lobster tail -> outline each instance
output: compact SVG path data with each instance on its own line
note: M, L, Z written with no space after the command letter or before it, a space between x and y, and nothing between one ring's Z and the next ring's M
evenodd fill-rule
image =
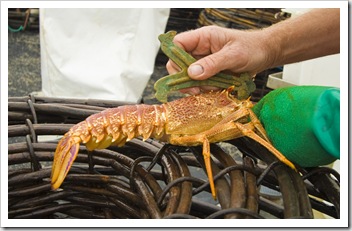
M79 149L79 144L81 141L79 137L73 137L70 132L69 132L64 135L64 136L60 141L55 152L51 176L51 187L52 189L56 189L60 187L73 163L77 156Z
M155 105L130 105L107 109L99 113L90 116L85 120L72 127L64 136L60 141L55 152L51 178L52 189L57 189L61 185L78 154L80 142L85 144L88 150L103 149L113 145L123 146L128 141L136 137L142 136L144 141L150 137L160 138L164 135L165 117L163 106Z

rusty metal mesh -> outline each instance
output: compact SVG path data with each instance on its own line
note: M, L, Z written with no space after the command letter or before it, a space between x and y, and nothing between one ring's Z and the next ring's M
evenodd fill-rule
M60 190L54 192L50 188L50 176L54 150L58 141L57 135L63 135L71 126L87 117L108 107L115 107L125 103L111 101L62 99L30 96L9 98L9 104L8 189L9 202L8 213L9 218L314 218L313 209L335 218L339 218L339 174L330 168L322 167L310 169L300 169L300 175L275 160L266 150L256 143L243 138L211 146L213 171L215 176L218 201L212 199L209 188L200 147L189 148L169 145L150 139L145 142L139 139L134 139L121 148L116 147L88 152L82 144L78 156Z

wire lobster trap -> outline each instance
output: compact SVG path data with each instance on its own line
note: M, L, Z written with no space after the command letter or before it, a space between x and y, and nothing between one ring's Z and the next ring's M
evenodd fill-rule
M30 95L26 97L9 97L8 158L8 219L34 218L53 219L77 218L88 219L137 218L260 218L314 218L313 210L334 218L339 218L340 211L339 174L332 169L324 167L309 169L300 169L301 175L275 160L273 156L257 143L244 138L211 145L212 164L218 200L214 201L210 193L209 184L206 176L201 147L186 147L174 146L150 139L145 142L137 138L128 142L122 147L111 147L90 152L82 144L77 158L60 189L56 191L51 191L50 178L53 157L59 137L69 130L72 125L83 120L88 116L110 107L115 107L126 104L124 102L93 100L61 99Z

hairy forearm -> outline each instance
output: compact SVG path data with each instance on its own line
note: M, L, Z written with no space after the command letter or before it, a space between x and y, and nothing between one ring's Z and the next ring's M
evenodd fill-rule
M281 22L263 30L265 36L268 36L266 47L272 50L267 53L272 55L270 67L292 63L323 56L339 53L340 51L340 9L314 9L298 17L289 19L285 21Z

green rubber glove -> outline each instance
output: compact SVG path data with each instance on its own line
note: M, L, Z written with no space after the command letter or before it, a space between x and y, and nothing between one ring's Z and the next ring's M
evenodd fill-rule
M287 158L293 162L303 167L312 167L329 164L340 158L340 91L338 88L318 86L296 86L292 87L280 88L272 91L262 98L253 108L254 113L258 116L264 127L267 132L269 138L275 147Z

